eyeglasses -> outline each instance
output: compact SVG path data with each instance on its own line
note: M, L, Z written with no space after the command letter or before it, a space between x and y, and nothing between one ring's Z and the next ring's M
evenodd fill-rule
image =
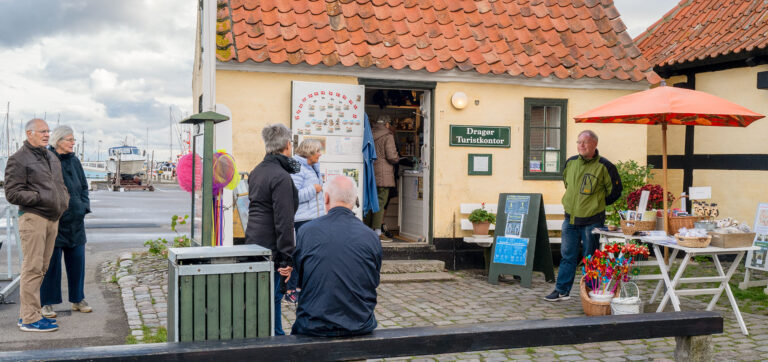
M76 139L74 138L67 138L63 139L63 141L72 142L72 143L76 142Z
M40 131L33 131L35 132L43 134L49 134L50 132L50 130L42 130Z

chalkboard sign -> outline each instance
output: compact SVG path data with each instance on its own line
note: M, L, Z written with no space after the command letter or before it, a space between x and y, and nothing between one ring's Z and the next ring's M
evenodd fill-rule
M519 276L523 287L530 287L533 270L543 272L547 281L554 281L554 271L545 214L541 194L513 193L501 193L499 197L494 242L491 254L492 255L488 282L497 285L499 276L503 274Z

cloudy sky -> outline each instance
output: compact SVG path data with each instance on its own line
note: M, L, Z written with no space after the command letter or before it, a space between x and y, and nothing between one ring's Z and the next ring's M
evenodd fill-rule
M0 0L0 122L4 122L8 101L10 105L9 117L15 130L11 134L17 139L21 137L20 124L33 117L44 117L53 128L58 123L74 126L78 143L83 142L81 132L85 132L86 159L95 159L97 147L103 160L106 148L120 144L127 138L129 143L155 151L156 159L168 157L170 140L169 109L175 122L192 112L191 85L197 0L125 0L115 1L93 0ZM677 4L676 0L614 0L633 38ZM178 151L178 141L174 134L174 146Z

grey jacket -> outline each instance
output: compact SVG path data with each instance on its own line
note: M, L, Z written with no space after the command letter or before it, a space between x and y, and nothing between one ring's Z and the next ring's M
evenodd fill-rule
M62 177L62 169L59 159L55 154L43 147L33 147L26 140L22 147L8 159L5 174L5 191L8 202L19 206L21 212L30 212L56 222L68 207L69 199L69 194Z

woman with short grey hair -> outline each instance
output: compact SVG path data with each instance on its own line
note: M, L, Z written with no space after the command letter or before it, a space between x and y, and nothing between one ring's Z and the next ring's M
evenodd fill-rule
M59 220L58 231L51 259L40 289L40 296L42 308L42 315L47 318L54 318L58 314L53 310L53 305L62 303L61 281L62 277L61 262L63 257L66 268L68 287L68 300L72 303L71 310L87 313L93 310L85 300L84 289L86 236L84 222L85 215L91 212L88 189L88 184L81 164L74 153L75 138L74 131L71 127L65 125L58 127L51 132L49 142L49 149L59 158L62 169L62 176L70 197L68 207Z
M273 124L265 127L262 131L266 154L262 162L253 169L248 178L249 192L249 214L245 237L247 244L257 244L271 250L276 270L274 284L274 335L284 335L281 322L281 276L288 279L292 270L292 255L295 248L294 231L294 216L298 206L298 192L290 175L300 171L300 164L291 157L292 146L290 130L284 124Z

